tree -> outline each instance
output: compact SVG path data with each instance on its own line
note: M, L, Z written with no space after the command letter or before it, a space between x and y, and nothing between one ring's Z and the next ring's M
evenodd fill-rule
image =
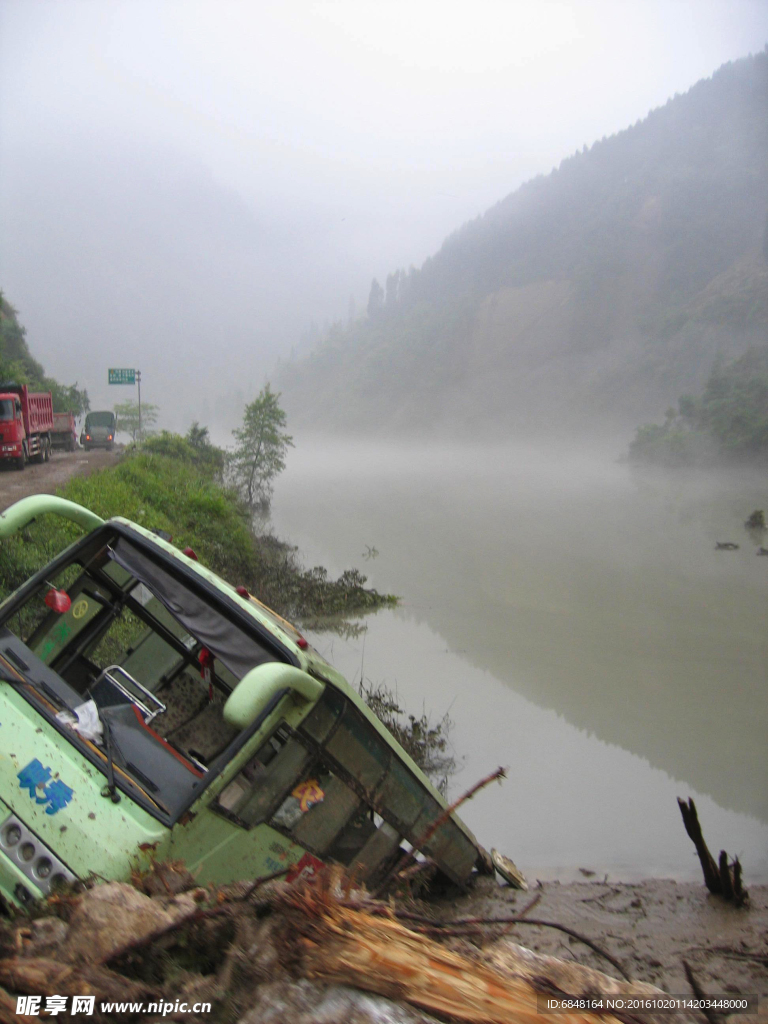
M159 406L149 403L141 403L141 436L139 436L139 407L137 402L129 401L114 405L114 411L117 416L117 422L116 431L130 434L134 444L138 442L152 433L151 428L156 422L159 410Z
M199 449L207 448L211 445L208 427L200 426L198 421L194 421L187 432L186 439L194 448Z
M388 314L394 314L399 301L400 293L401 275L401 271L398 270L393 273L388 275L386 281L385 308Z
M372 282L371 288L367 305L367 311L369 318L373 319L382 313L384 300L384 292L375 277Z
M251 510L268 509L273 489L273 480L284 468L287 448L293 446L293 438L282 430L286 422L286 416L279 404L280 394L273 392L268 383L256 399L245 408L242 428L232 431L237 444L230 461L235 482Z
M50 378L46 378L43 382L43 387L52 392L53 412L71 412L76 416L85 415L90 409L90 400L86 389L79 389L76 382L71 386L62 385Z
M204 466L214 475L217 480L221 481L226 463L226 454L224 450L213 444L210 439L208 427L200 425L198 421L193 421L184 439L190 447L195 462L200 466Z

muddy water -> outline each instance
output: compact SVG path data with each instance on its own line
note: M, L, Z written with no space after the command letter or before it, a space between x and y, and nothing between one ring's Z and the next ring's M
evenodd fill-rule
M451 782L455 793L500 764L510 768L507 782L482 792L462 814L486 846L498 846L534 877L566 876L579 867L624 878L652 874L695 879L700 869L681 823L675 797L693 795L710 846L740 854L748 878L768 880L768 558L756 557L757 544L742 525L753 508L768 508L768 486L749 476L638 475L608 452L558 454L524 447L444 449L302 441L292 453L272 504L275 529L299 545L307 561L336 571L358 565L376 588L401 595L401 606L369 617L364 635L347 641L331 634L313 634L314 644L351 680L387 684L413 712L449 713L455 724L451 740L464 769ZM715 542L738 542L739 551L715 551Z

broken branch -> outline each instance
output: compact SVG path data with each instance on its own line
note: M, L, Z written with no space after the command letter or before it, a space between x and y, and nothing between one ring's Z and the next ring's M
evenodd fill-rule
M741 879L741 866L737 857L730 867L725 849L720 852L719 862L715 862L704 839L693 798L689 798L688 802L678 798L678 803L686 831L694 843L702 868L706 886L711 893L721 895L726 899L740 906L748 899L748 892L743 889Z

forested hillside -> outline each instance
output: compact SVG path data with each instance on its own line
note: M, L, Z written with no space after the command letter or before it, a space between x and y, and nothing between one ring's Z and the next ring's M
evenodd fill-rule
M598 429L608 423L628 431L644 420L658 417L682 393L701 389L718 357L732 359L768 337L768 48L759 54L727 65L630 128L568 158L549 175L536 178L454 233L420 269L398 270L372 287L366 316L346 325L336 325L313 354L282 367L278 381L292 424L329 428L470 432L503 429Z
M61 412L71 411L78 415L88 410L88 393L74 385L62 385L53 379L46 376L43 368L30 352L26 340L24 327L19 323L16 311L0 292L0 382L12 381L21 384L28 384L33 390L52 391L54 411Z
M650 424L640 427L629 449L630 460L669 466L702 465L720 463L751 463L763 466L768 462L768 344L760 348L750 349L741 357L726 365L717 360L702 395L684 395L679 400L677 408L669 407L663 424Z

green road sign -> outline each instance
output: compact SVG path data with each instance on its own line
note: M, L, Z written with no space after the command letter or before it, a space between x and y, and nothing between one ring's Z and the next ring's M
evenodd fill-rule
M110 368L108 371L108 383L120 385L135 385L135 369L119 368Z

